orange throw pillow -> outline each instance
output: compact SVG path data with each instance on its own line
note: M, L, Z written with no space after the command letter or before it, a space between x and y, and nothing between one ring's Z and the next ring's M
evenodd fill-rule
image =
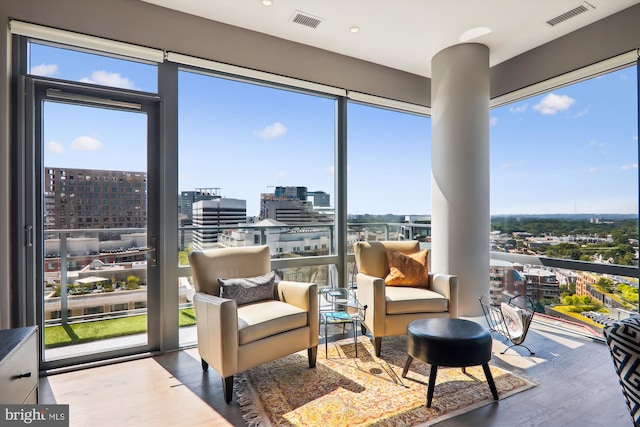
M387 250L387 256L390 272L385 279L385 284L391 286L404 286L427 287L429 279L428 272L428 250L425 250L407 255L401 252L392 250Z

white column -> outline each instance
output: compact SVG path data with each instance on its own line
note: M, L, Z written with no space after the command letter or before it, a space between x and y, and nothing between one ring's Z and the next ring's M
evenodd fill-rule
M482 314L478 298L489 293L490 245L489 241L490 223L489 99L490 95L489 50L485 45L469 43L457 45L444 49L432 58L431 98L432 128L432 271L457 275L459 288L459 315L464 316L478 316Z

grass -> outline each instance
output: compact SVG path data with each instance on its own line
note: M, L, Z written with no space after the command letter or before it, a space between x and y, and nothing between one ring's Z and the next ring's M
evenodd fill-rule
M128 317L102 320L72 324L46 327L45 332L45 348L52 348L129 335L143 333L147 332L147 315L137 315ZM193 308L179 310L179 323L180 327L195 325L195 312Z
M598 328L602 328L602 325L598 323L587 317L583 316L579 313L574 312L570 311L570 307L576 307L574 306L554 306L553 309L564 314L573 318L583 323L586 323L594 326Z

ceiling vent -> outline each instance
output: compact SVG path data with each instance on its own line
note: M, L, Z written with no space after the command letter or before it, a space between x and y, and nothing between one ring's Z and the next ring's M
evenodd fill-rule
M575 17L581 14L589 11L595 9L595 7L587 2L583 2L578 6L549 20L545 22L552 27Z
M316 29L323 20L322 18L315 17L304 12L296 11L291 19L292 22L308 27Z

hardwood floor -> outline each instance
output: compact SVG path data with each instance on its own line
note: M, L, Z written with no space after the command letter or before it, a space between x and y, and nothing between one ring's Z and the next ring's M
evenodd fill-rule
M437 424L438 427L485 426L620 427L633 425L622 392L608 348L605 344L578 337L572 333L534 324L525 342L536 354L530 358L526 349L518 349L519 356L512 348L504 355L499 354L506 346L494 338L494 350L493 363L535 380L540 384L534 388Z
M211 368L204 374L195 348L157 356L44 377L40 381L40 403L62 403L70 405L70 426L245 426L236 400L227 405L223 398L220 378ZM537 387L439 423L438 427L479 426L516 426L609 427L628 426L632 424L607 346L578 336L572 333L534 323L525 342L536 354L530 357L525 349L510 350L504 355L499 354L506 346L501 340L494 339L493 363L533 379L540 383Z
M196 349L169 353L163 355L49 376L41 379L40 403L53 403L70 404L70 426L137 426L232 426L245 425L236 403L228 405L223 400L220 377L212 370L203 373Z

